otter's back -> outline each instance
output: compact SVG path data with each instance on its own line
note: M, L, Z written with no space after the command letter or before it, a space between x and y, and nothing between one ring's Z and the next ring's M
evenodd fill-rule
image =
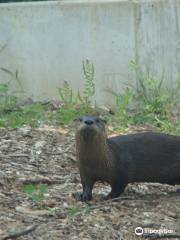
M140 133L114 137L108 139L109 147L113 146L113 152L115 152L116 158L119 163L116 164L123 166L124 168L128 168L127 170L128 174L130 171L129 181L134 181L139 182L143 181L169 183L175 184L176 183L180 183L180 137L165 134L148 132L146 133ZM126 169L123 170L126 171Z

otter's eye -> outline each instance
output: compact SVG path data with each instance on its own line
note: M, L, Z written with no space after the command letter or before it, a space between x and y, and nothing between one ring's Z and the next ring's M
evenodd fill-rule
M79 120L81 123L83 119L81 118L79 118Z
M98 124L100 121L100 119L97 118L96 121Z

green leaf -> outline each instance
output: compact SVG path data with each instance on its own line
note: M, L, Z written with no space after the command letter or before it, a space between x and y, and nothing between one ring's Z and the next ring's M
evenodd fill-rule
M12 73L10 70L9 70L5 68L0 68L1 70L10 75L13 77L14 77L13 71Z
M48 188L47 184L41 184L39 187L40 192L44 194L44 193L48 193Z
M8 92L9 88L8 84L2 83L0 85L0 93L2 93L6 94Z
M27 184L24 188L24 190L27 194L31 195L36 191L36 187L34 185L30 184L28 186Z
M34 192L31 196L31 198L33 202L37 202L41 200L41 199L40 195L39 195L35 193Z
M77 214L78 212L79 214L80 209L78 207L74 207L71 209L71 213L73 216Z

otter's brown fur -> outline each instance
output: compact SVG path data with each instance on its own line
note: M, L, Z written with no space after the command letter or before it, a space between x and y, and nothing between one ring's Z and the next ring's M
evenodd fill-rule
M128 183L133 182L156 182L174 184L180 183L180 137L157 133L143 133L131 134L124 136L119 136L107 139L104 122L100 118L91 116L84 116L77 121L76 134L76 147L78 164L83 188L83 193L79 195L82 201L87 201L92 199L92 189L95 182L99 180L110 184L112 189L108 197L118 197L124 190Z

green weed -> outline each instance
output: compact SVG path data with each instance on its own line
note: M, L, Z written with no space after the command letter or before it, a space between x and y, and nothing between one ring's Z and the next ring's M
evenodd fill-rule
M82 105L84 110L87 114L90 113L91 109L91 98L95 95L95 91L94 74L95 76L94 65L88 60L84 61L83 62L83 71L85 79L84 88L83 94L81 95L78 91L78 98L80 101Z
M76 118L81 115L89 114L93 114L97 113L96 104L92 107L91 102L92 104L92 98L95 94L95 87L94 78L95 74L94 65L88 60L87 60L82 63L85 82L84 83L84 89L82 93L82 95L78 90L78 94L73 93L72 89L68 83L64 82L63 86L60 88L58 88L59 95L61 100L63 104L62 108L58 111L58 116L57 118L61 124L68 124L72 122L72 120Z
M115 115L110 118L111 122L123 129L129 125L137 125L141 124L146 125L152 125L156 127L158 131L177 134L179 133L179 124L178 117L180 113L180 78L177 78L177 81L171 86L166 86L162 79L152 76L150 74L139 77L136 86L129 85L122 94L116 93L111 90L107 92L111 93L115 98L116 106ZM130 64L133 69L137 69L139 66L132 61Z
M38 103L30 105L20 107L14 111L8 112L5 113L0 116L0 127L7 127L9 126L15 128L21 127L28 124L34 127L38 126L41 121L45 121L47 117L47 111L43 105L41 104L36 104Z
M81 209L78 207L74 207L70 209L71 216L73 221L75 221L79 215L83 215L84 216L85 215L89 215L91 211L90 207L86 207L82 209Z
M24 187L24 191L30 198L33 202L34 203L40 202L41 201L45 199L46 199L46 195L48 192L48 186L45 184L35 185L29 184Z
M63 104L64 104L64 108L65 107L69 108L68 107L72 106L77 103L77 102L76 98L75 100L73 94L72 89L69 85L68 82L64 81L63 86L60 88L58 88L59 95Z
M122 94L118 94L114 91L109 89L107 91L115 97L116 106L115 113L115 117L120 123L120 125L122 128L127 127L128 123L129 115L129 108L132 102L134 92L133 94L133 92L130 88L126 88L124 92Z
M104 118L116 129L124 130L131 125L150 125L155 126L158 131L176 134L180 134L180 125L179 121L180 109L180 76L172 86L166 86L162 78L160 79L154 76L142 74L137 81L136 86L128 85L121 94L110 89L106 90L114 97L116 105L115 108L114 115L105 113L97 108L94 98L96 90L94 81L95 77L95 72L94 65L88 60L82 62L82 67L84 78L84 89L80 94L79 90L77 93L73 92L71 87L66 81L61 88L58 88L59 96L63 106L56 110L52 110L49 106L36 103L30 105L20 106L17 105L17 99L23 91L18 75L18 71L12 72L4 68L0 69L10 76L10 80L5 83L0 84L0 127L6 127L10 126L14 128L20 127L24 125L30 125L34 127L38 126L42 122L48 124L48 123L56 125L59 124L71 124L74 119L82 115L105 115ZM18 92L12 92L11 87L11 82L15 80L19 88ZM133 69L137 69L138 65L134 62L132 60L130 64Z
M23 88L20 81L18 72L16 69L15 73L5 68L0 68L1 70L2 71L6 73L10 77L8 81L5 83L1 83L0 86L0 111L1 113L6 112L12 111L18 107L17 104L17 100L21 93L22 95L23 91ZM12 81L16 81L15 82L17 85L18 91L12 91L11 88Z

